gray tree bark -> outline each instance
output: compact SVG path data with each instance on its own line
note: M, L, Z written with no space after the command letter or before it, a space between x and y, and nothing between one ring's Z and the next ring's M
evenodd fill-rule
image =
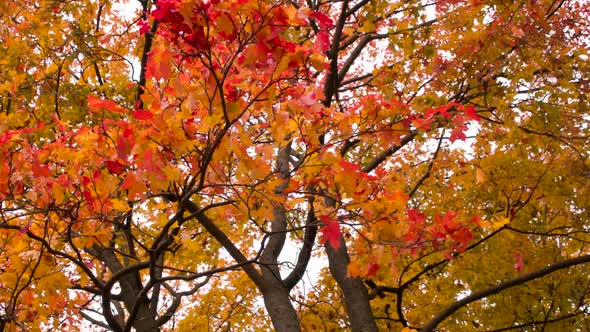
M325 245L329 261L330 272L343 292L346 308L351 326L352 332L370 332L377 331L377 327L373 315L370 305L370 301L367 290L365 286L360 278L351 278L347 276L347 269L350 261L345 242L340 236L340 246L337 250L333 248L328 244Z

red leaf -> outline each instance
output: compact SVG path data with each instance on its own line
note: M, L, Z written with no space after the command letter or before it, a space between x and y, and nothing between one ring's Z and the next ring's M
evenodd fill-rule
M415 209L409 209L405 212L407 212L408 218L412 223L422 223L424 222L426 218L424 214Z
M322 239L324 245L327 241L332 248L337 249L340 247L340 240L341 234L340 227L338 221L326 215L319 216L319 218L323 224L320 230L322 233Z
M476 112L474 106L469 106L463 109L464 113L468 119L478 121L480 121L481 118L479 116Z
M133 112L132 113L133 117L138 120L151 120L153 117L153 113L147 110L139 109Z
M134 173L129 173L125 178L121 186L121 189L126 190L131 188L137 183L137 179Z
M356 173L360 171L362 169L361 168L358 164L345 161L346 160L341 160L339 163L345 173L351 174L351 175Z
M464 133L464 127L455 127L451 132L450 141L453 142L459 139L464 141L467 138L465 134Z
M184 21L183 17L178 10L176 5L178 1L170 0L161 0L157 2L158 8L151 12L153 18L161 22L166 23L180 23Z
M117 160L113 161L111 160L107 160L106 163L108 169L110 173L117 175L119 175L124 172L125 169L123 164L121 163Z
M118 156L122 160L127 160L132 149L134 145L135 141L132 130L130 128L126 128L117 138L117 142L116 147Z
M9 182L10 167L7 162L5 158L1 164L0 163L0 200L2 199L2 195L1 194L5 194L9 192L8 186Z
M148 21L149 20L141 19L140 21L139 19L138 23L140 35L142 35L150 31L150 25Z
M428 230L435 238L435 240L444 240L446 237L446 232L444 232L444 229L438 225L434 225L429 227L428 226Z
M462 252L464 247L465 248L469 242L473 239L473 235L470 229L466 227L461 227L461 228L451 233L450 232L450 237L459 244L459 248L460 248Z
M334 25L332 19L323 13L316 11L312 11L309 15L308 17L315 19L318 23L320 27L320 29L325 30L330 28Z
M32 170L34 175L38 178L42 177L46 177L50 175L52 173L47 165L39 164L36 163L32 165Z
M199 26L200 27L195 27L194 32L186 37L185 39L190 45L194 47L198 50L205 50L210 48L210 46L209 41L208 41L204 31L204 28Z
M92 203L93 200L92 195L88 190L84 190L83 193L84 198L88 201L90 202L88 203Z
M429 119L433 117L434 115L439 114L446 118L450 118L452 116L451 115L448 111L450 108L459 106L461 105L455 102L451 102L451 103L437 107L433 109L428 109L425 114L425 118Z
M483 219L479 216L475 215L470 218L470 221L476 224L477 226L482 227L483 227L482 220Z
M88 107L91 112L98 112L104 110L112 112L121 114L125 113L125 109L113 101L100 98L93 95L88 95L87 99L87 103Z
M514 267L518 272L522 272L523 266L523 258L521 252L516 252L514 255L514 257L516 261L514 265Z
M91 182L90 178L88 176L84 176L82 179L82 182L84 186L89 186Z
M288 184L287 188L283 189L282 194L286 194L291 193L296 191L301 187L302 183L296 180L292 179L291 179Z
M315 43L314 47L317 52L325 52L329 50L330 49L330 45L329 36L328 32L322 31L317 34Z
M238 96L238 94L234 87L228 84L226 84L224 94L226 100L232 102L237 100Z
M379 264L378 264L374 262L369 262L367 265L367 269L366 276L367 278L373 276L375 276L380 267Z
M263 59L266 59L268 54L269 50L263 41L259 41L258 43L248 46L242 53L239 57L239 61L243 66L247 66L251 64L254 64Z

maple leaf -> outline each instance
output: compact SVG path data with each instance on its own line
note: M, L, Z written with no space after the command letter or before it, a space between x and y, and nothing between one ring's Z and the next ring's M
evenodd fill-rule
M514 269L518 271L518 272L522 272L523 266L523 258L521 252L515 252L514 257L515 258Z
M449 103L449 104L437 107L433 109L428 109L425 114L424 116L429 119L430 118L431 118L435 115L439 114L446 118L451 118L451 114L447 111L451 108L457 106L461 104L455 103Z
M125 177L121 185L121 189L128 190L128 195L129 199L136 199L142 195L147 189L147 187L143 181L139 180L135 174L129 171Z
M121 134L117 138L116 146L119 159L123 160L127 160L133 147L135 143L134 133L131 128L125 128Z
M163 23L180 23L184 21L183 17L180 13L178 9L178 2L174 0L158 0L156 4L158 8L154 9L151 14L153 18Z
M459 251L463 251L467 246L473 239L473 235L472 231L468 228L464 226L463 226L458 229L454 231L449 234L452 240L456 241L456 244Z
M93 95L88 95L87 100L89 110L96 112L103 110L121 114L125 113L125 109L113 101L97 97Z
M471 120L479 121L481 120L480 116L476 113L475 108L474 106L463 107L462 109L467 118Z
M456 114L453 119L453 122L455 126L452 130L451 132L450 141L453 142L457 140L457 139L464 140L468 137L465 135L465 131L468 129L463 118L460 114Z
M329 29L333 27L333 22L331 18L325 14L321 12L317 11L311 11L308 15L308 17L315 19L319 24L320 25L320 29L325 30Z
M326 215L322 215L318 217L322 223L322 227L319 229L322 233L323 240L324 244L327 243L333 248L336 249L340 248L340 241L341 233L340 226L338 220L334 219Z
M153 113L148 110L139 109L132 112L134 118L138 120L149 120L153 119Z
M380 265L372 261L368 262L370 263L367 263L365 276L368 278L374 276L376 276L377 273L380 268Z
M83 176L82 181L83 185L88 187L89 186L91 185L92 181L88 176Z
M424 223L426 216L422 213L419 211L415 209L407 209L406 212L410 221L414 223L418 223L419 224Z
M481 168L477 167L475 171L476 175L475 173L476 183L479 184L485 182L486 177L484 172Z
M137 23L139 27L139 31L141 35L145 34L149 32L151 28L148 20L144 19L140 19Z
M192 33L185 37L186 42L198 50L205 50L211 47L210 46L210 45L205 34L204 28L200 26L193 28Z
M125 166L117 160L109 160L105 161L106 164L108 169L112 174L119 175L123 173L125 169Z
M330 48L330 39L329 33L324 31L321 31L317 34L316 39L315 46L314 46L316 51L321 52L327 52Z

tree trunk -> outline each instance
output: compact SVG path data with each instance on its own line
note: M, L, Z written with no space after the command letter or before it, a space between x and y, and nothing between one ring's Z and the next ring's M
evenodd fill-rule
M272 323L276 331L301 331L299 319L289 296L290 289L282 280L278 264L278 258L283 248L286 239L287 221L287 210L279 203L275 203L273 210L273 220L271 226L271 232L265 247L260 256L262 282L258 286L263 296L266 308L271 318ZM277 164L281 177L285 180L279 185L275 188L277 195L282 195L283 190L288 186L290 178L289 160L291 151L291 141L285 147L280 150L278 155Z
M263 272L263 278L265 282L261 292L263 296L266 309L270 316L274 329L279 332L288 331L296 332L301 331L298 317L289 296L289 290L283 285L282 281L276 278L272 272L267 270L266 272Z
M353 332L368 332L377 331L377 328L370 305L370 301L367 290L365 286L360 278L353 278L347 277L347 269L349 262L349 258L345 242L340 236L340 247L337 251L328 244L325 246L329 261L330 272L343 292L346 308L351 326Z
M148 332L159 332L160 330L159 326L156 323L156 318L153 314L149 307L148 302L146 302L141 304L136 317L132 324L133 328L137 331Z

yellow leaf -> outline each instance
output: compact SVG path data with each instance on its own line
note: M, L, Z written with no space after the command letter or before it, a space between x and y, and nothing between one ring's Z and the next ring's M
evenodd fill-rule
M325 57L324 55L320 54L315 54L311 56L311 63L315 70L316 69L317 71L321 71L324 69Z
M414 329L413 329L409 327L405 327L399 332L415 332L418 330Z
M114 199L111 201L114 210L125 212L130 210L131 208L127 202L119 199Z
M476 169L475 176L477 185L478 184L485 182L485 178L486 178L485 174L482 169L478 167Z
M163 210L168 208L169 206L170 205L164 202L160 202L156 204L153 207L154 210Z
M500 228L509 223L510 223L510 218L506 217L501 219L499 217L498 220L493 222L492 225L493 230L496 230Z

